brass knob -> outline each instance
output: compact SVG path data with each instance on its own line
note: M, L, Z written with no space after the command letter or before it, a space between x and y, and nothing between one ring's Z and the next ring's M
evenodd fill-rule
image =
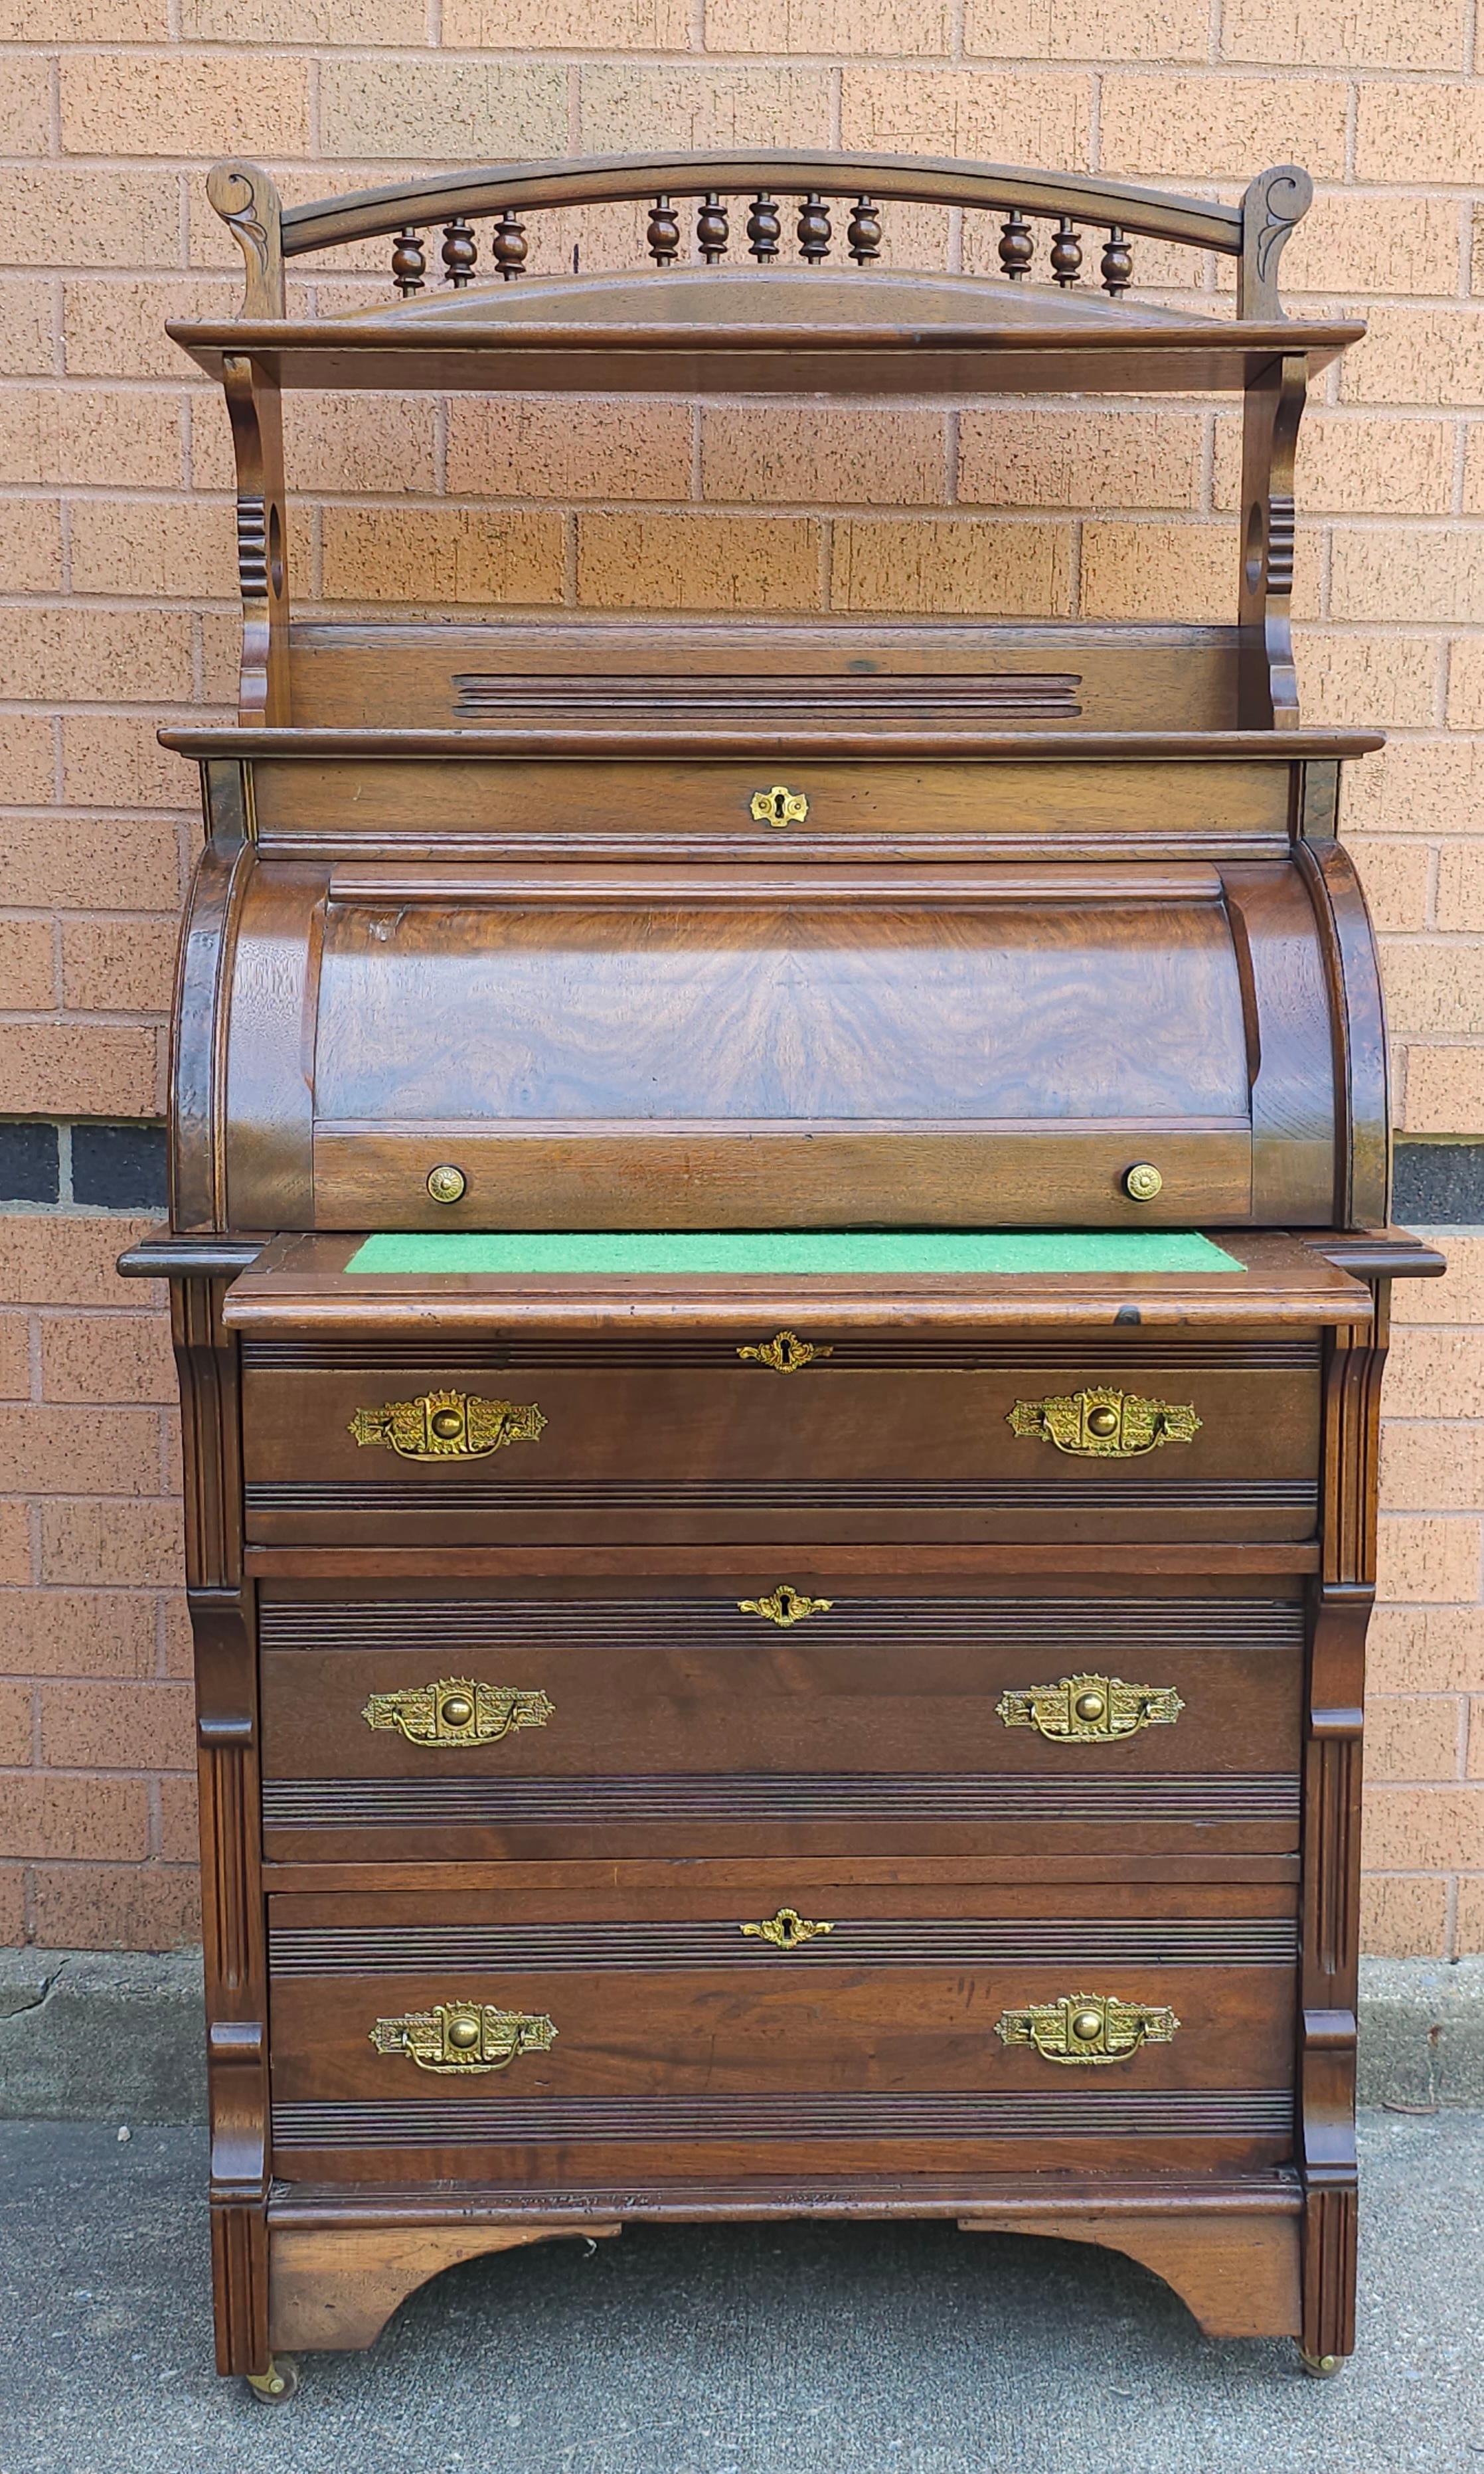
M1074 1706L1077 1718L1089 1723L1102 1719L1106 1711L1107 1702L1104 1694L1096 1690L1086 1690L1077 1697Z
M481 2034L480 2022L471 2017L458 2017L450 2022L448 2029L448 2044L456 2050L470 2050L479 2043Z
M461 1729L471 1725L474 1715L474 1702L466 1694L453 1694L445 1698L441 1706L440 1715L447 1725Z
M1090 2008L1077 2011L1070 2022L1072 2034L1081 2042L1093 2042L1100 2036L1104 2025L1104 2019L1101 2011Z
M466 1193L467 1180L462 1171L451 1163L435 1166L426 1178L426 1188L429 1195L436 1202L446 1205L456 1203Z
M464 1420L455 1410L443 1410L433 1414L429 1420L430 1432L444 1441L461 1436Z
M1107 1437L1117 1433L1120 1421L1117 1409L1109 1405L1091 1408L1086 1417L1086 1425L1089 1432L1100 1437Z
M1124 1188L1129 1197L1135 1201L1148 1202L1157 1198L1163 1188L1163 1177L1157 1168L1149 1162L1138 1162L1128 1168L1123 1178Z

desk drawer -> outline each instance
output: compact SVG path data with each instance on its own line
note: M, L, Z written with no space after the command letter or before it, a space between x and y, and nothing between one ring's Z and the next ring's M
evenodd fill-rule
M623 1595L605 1583L523 1584L520 1595L411 1593L343 1600L266 1591L259 1607L264 1816L269 1853L283 1859L715 1854L1100 1850L1289 1852L1296 1846L1303 1616L1298 1600L1222 1597L975 1596L917 1582L895 1592L815 1572L654 1584Z
M985 2142L1010 2171L1044 2143L1043 2164L1117 2173L1219 2156L1245 2165L1281 2161L1290 2149L1296 1935L1290 1893L1277 1889L999 1891L951 1880L928 1890L800 1878L795 1895L779 1902L775 1868L752 1885L600 1893L471 1892L429 1898L275 1899L271 1945L276 2171L335 2176L367 2170L381 2178L466 2178L546 2186L604 2170L674 2181L692 2174L804 2172L887 2165L925 2171L984 2165Z
M759 1331L755 1342L513 1342L412 1350L406 1344L252 1340L243 1345L247 1534L259 1542L411 1543L867 1542L1289 1540L1312 1537L1318 1514L1319 1354L1313 1334L1139 1345L1131 1334L997 1346L974 1337L904 1340Z

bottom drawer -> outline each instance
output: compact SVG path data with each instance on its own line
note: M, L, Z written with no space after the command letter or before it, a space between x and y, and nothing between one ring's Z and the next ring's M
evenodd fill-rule
M894 2172L1245 2171L1284 2161L1291 2151L1296 1929L1291 1893L1271 1887L1123 1889L1088 1883L1020 1892L950 1881L927 1888L847 1883L799 1872L783 1900L771 1867L766 1889L645 1888L641 1894L477 1890L439 1897L281 1897L270 1905L275 2169L281 2179L476 2180L548 2190L571 2182Z

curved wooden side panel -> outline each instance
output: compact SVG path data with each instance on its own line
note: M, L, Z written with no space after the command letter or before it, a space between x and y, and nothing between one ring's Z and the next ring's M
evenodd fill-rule
M269 2342L275 2352L365 2349L373 2343L396 2310L416 2290L447 2268L474 2258L552 2240L614 2238L623 2229L619 2222L504 2225L482 2224L359 2227L286 2228L271 2233L269 2252Z
M222 1112L226 1014L223 999L224 970L243 881L253 863L248 834L249 797L246 767L215 761L203 767L208 836L188 892L179 949L172 1023L170 1141L171 1226L176 1232L217 1231L226 1228Z
M1333 1223L1340 1229L1386 1225L1390 1211L1390 1118L1387 1035L1377 949L1371 918L1350 855L1336 838L1302 838L1295 844L1295 856L1309 888L1325 952L1334 1032L1336 1080L1341 1104L1339 1122L1350 1137L1338 1155Z
M976 2217L960 2220L961 2231L1029 2234L1117 2250L1151 2269L1180 2296L1205 2334L1217 2338L1293 2337L1300 2331L1300 2220L1295 2211L1196 2213L1173 2205L1145 2215L1071 2209L1034 2217Z

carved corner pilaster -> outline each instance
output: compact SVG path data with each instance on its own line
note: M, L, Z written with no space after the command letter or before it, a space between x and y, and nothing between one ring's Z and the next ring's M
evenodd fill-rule
M1291 623L1296 537L1295 467L1299 428L1306 398L1306 359L1301 354L1284 354L1258 384L1247 389L1243 413L1242 556L1238 617L1244 639L1240 685L1241 717L1246 727L1296 727L1301 716Z
M288 621L287 525L280 398L277 381L246 354L226 353L223 363L223 386L232 435L236 471L237 564L243 624L238 719L245 724L281 725L290 719Z

